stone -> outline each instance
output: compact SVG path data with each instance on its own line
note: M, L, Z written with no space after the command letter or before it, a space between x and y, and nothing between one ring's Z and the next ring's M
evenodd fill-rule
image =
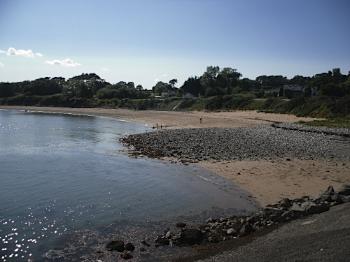
M316 214L318 214L329 210L329 206L325 204L317 204L311 201L306 202L302 203L301 207L307 215Z
M331 186L329 186L325 192L321 194L320 199L323 201L332 201L331 197L332 197L333 194L334 196L335 191L333 187Z
M169 245L169 239L168 239L163 236L158 236L155 241L157 245L163 246L165 245Z
M125 249L124 242L120 240L114 240L110 242L106 245L106 249L110 251L114 251L123 252Z
M240 236L244 236L249 234L253 232L253 229L251 225L247 223L248 224L244 224L241 229L239 233Z
M126 260L131 259L133 258L132 254L130 252L126 251L122 252L122 254L121 252L120 257Z
M342 203L349 203L350 201L350 195L340 195L340 197L342 201Z
M203 239L203 235L201 231L197 229L193 228L186 228L188 229L183 229L180 234L180 236L177 240L177 242L181 245L190 245L199 244L201 243Z
M350 185L344 185L342 189L338 192L339 195L348 196L350 196Z
M177 222L179 223L176 223L176 227L178 228L182 228L186 227L186 223L181 222Z
M227 235L231 235L237 232L236 231L234 228L229 228L226 232Z
M150 247L150 245L146 240L142 240L141 243L142 244L148 247Z
M135 247L132 243L129 243L125 244L125 250L132 251L136 250L135 249Z
M285 208L289 209L287 208L290 208L292 206L292 202L287 198L282 199L278 204L282 207Z
M215 234L211 235L208 237L208 242L212 243L216 243L220 242L221 238L219 235Z
M165 235L165 238L170 239L172 235L171 232L172 231L167 231Z

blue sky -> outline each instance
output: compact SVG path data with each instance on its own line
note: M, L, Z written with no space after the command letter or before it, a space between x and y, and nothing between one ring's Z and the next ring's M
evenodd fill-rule
M173 78L178 78L180 83L190 76L201 74L209 64L237 68L245 77L253 78L263 74L283 74L290 77L297 74L312 75L339 66L345 74L350 70L350 1L344 0L192 0L116 0L112 1L94 0L63 0L57 1L35 0L0 0L0 81L17 81L47 76L60 76L69 77L85 72L95 72L110 82L129 81L140 83L149 88L158 80L167 81Z

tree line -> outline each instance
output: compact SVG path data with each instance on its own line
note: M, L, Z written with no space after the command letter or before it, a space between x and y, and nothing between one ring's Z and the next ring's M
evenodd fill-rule
M276 96L284 96L290 98L297 96L304 96L306 97L314 95L320 96L341 97L350 95L350 74L346 75L342 74L339 68L323 73L317 74L311 77L297 75L290 79L281 75L261 75L252 80L248 78L242 78L242 74L235 69L229 67L221 68L217 66L208 66L205 72L200 76L189 77L180 87L176 87L177 79L172 79L168 82L159 81L153 86L152 90L145 90L142 85L135 85L134 82L126 82L122 81L112 84L104 80L95 73L82 74L68 79L61 77L45 77L31 81L13 82L15 83L0 82L0 97L3 104L10 100L5 99L18 96L22 99L34 96L56 96L51 99L57 98L74 99L78 100L91 99L109 100L112 99L144 99L174 96L175 97L210 97L248 93L253 95L258 98ZM292 89L297 87L297 91Z

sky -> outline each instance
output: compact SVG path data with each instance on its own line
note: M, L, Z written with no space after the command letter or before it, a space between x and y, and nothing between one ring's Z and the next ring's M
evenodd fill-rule
M110 82L131 81L150 89L157 81L168 81L174 78L179 79L179 85L190 76L200 76L209 65L236 68L245 77L254 78L260 75L281 74L290 77L298 74L313 75L339 66L346 75L350 69L350 1L346 0L182 0L61 0L57 1L39 0L0 0L0 81L16 81L29 80L49 76L62 76L67 78L78 74L94 72Z

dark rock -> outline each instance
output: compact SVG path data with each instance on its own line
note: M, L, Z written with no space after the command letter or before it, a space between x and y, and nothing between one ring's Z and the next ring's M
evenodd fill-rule
M291 207L292 206L292 202L289 200L291 199L285 198L281 200L281 202L280 200L278 204L282 207L287 209Z
M322 205L312 205L308 207L306 211L308 215L314 214L318 214L329 210L329 206L325 204L320 204Z
M339 195L348 196L350 196L350 185L344 185L342 189L338 192Z
M132 254L130 252L126 251L124 251L124 252L120 254L120 257L126 260L131 259L133 258Z
M156 244L160 246L167 245L169 245L169 239L168 239L164 236L158 236L155 240Z
M182 228L186 227L186 223L181 222L177 222L179 223L176 223L176 227L178 228Z
M244 236L249 234L253 232L253 227L251 225L247 223L248 224L244 224L241 229L239 233L240 236Z
M125 249L124 242L120 240L114 240L110 242L106 245L106 249L110 251L114 251L123 252Z
M147 250L143 247L141 247L140 250L141 252L145 252Z
M221 236L217 234L213 234L208 237L208 242L212 243L216 243L220 242L222 238L221 237Z
M180 236L177 240L177 243L180 245L190 245L199 244L201 243L203 239L203 235L201 231L197 229L193 228L189 228L187 229L183 229L180 234Z
M136 250L135 249L135 247L132 243L129 243L125 244L125 250L132 251Z
M332 197L333 194L334 196L335 191L333 187L331 186L329 186L325 192L321 194L320 199L323 201L332 201L331 197Z
M340 195L340 197L342 201L342 203L346 203L350 202L350 195Z
M146 240L142 240L141 243L142 244L148 247L150 247L150 245Z

